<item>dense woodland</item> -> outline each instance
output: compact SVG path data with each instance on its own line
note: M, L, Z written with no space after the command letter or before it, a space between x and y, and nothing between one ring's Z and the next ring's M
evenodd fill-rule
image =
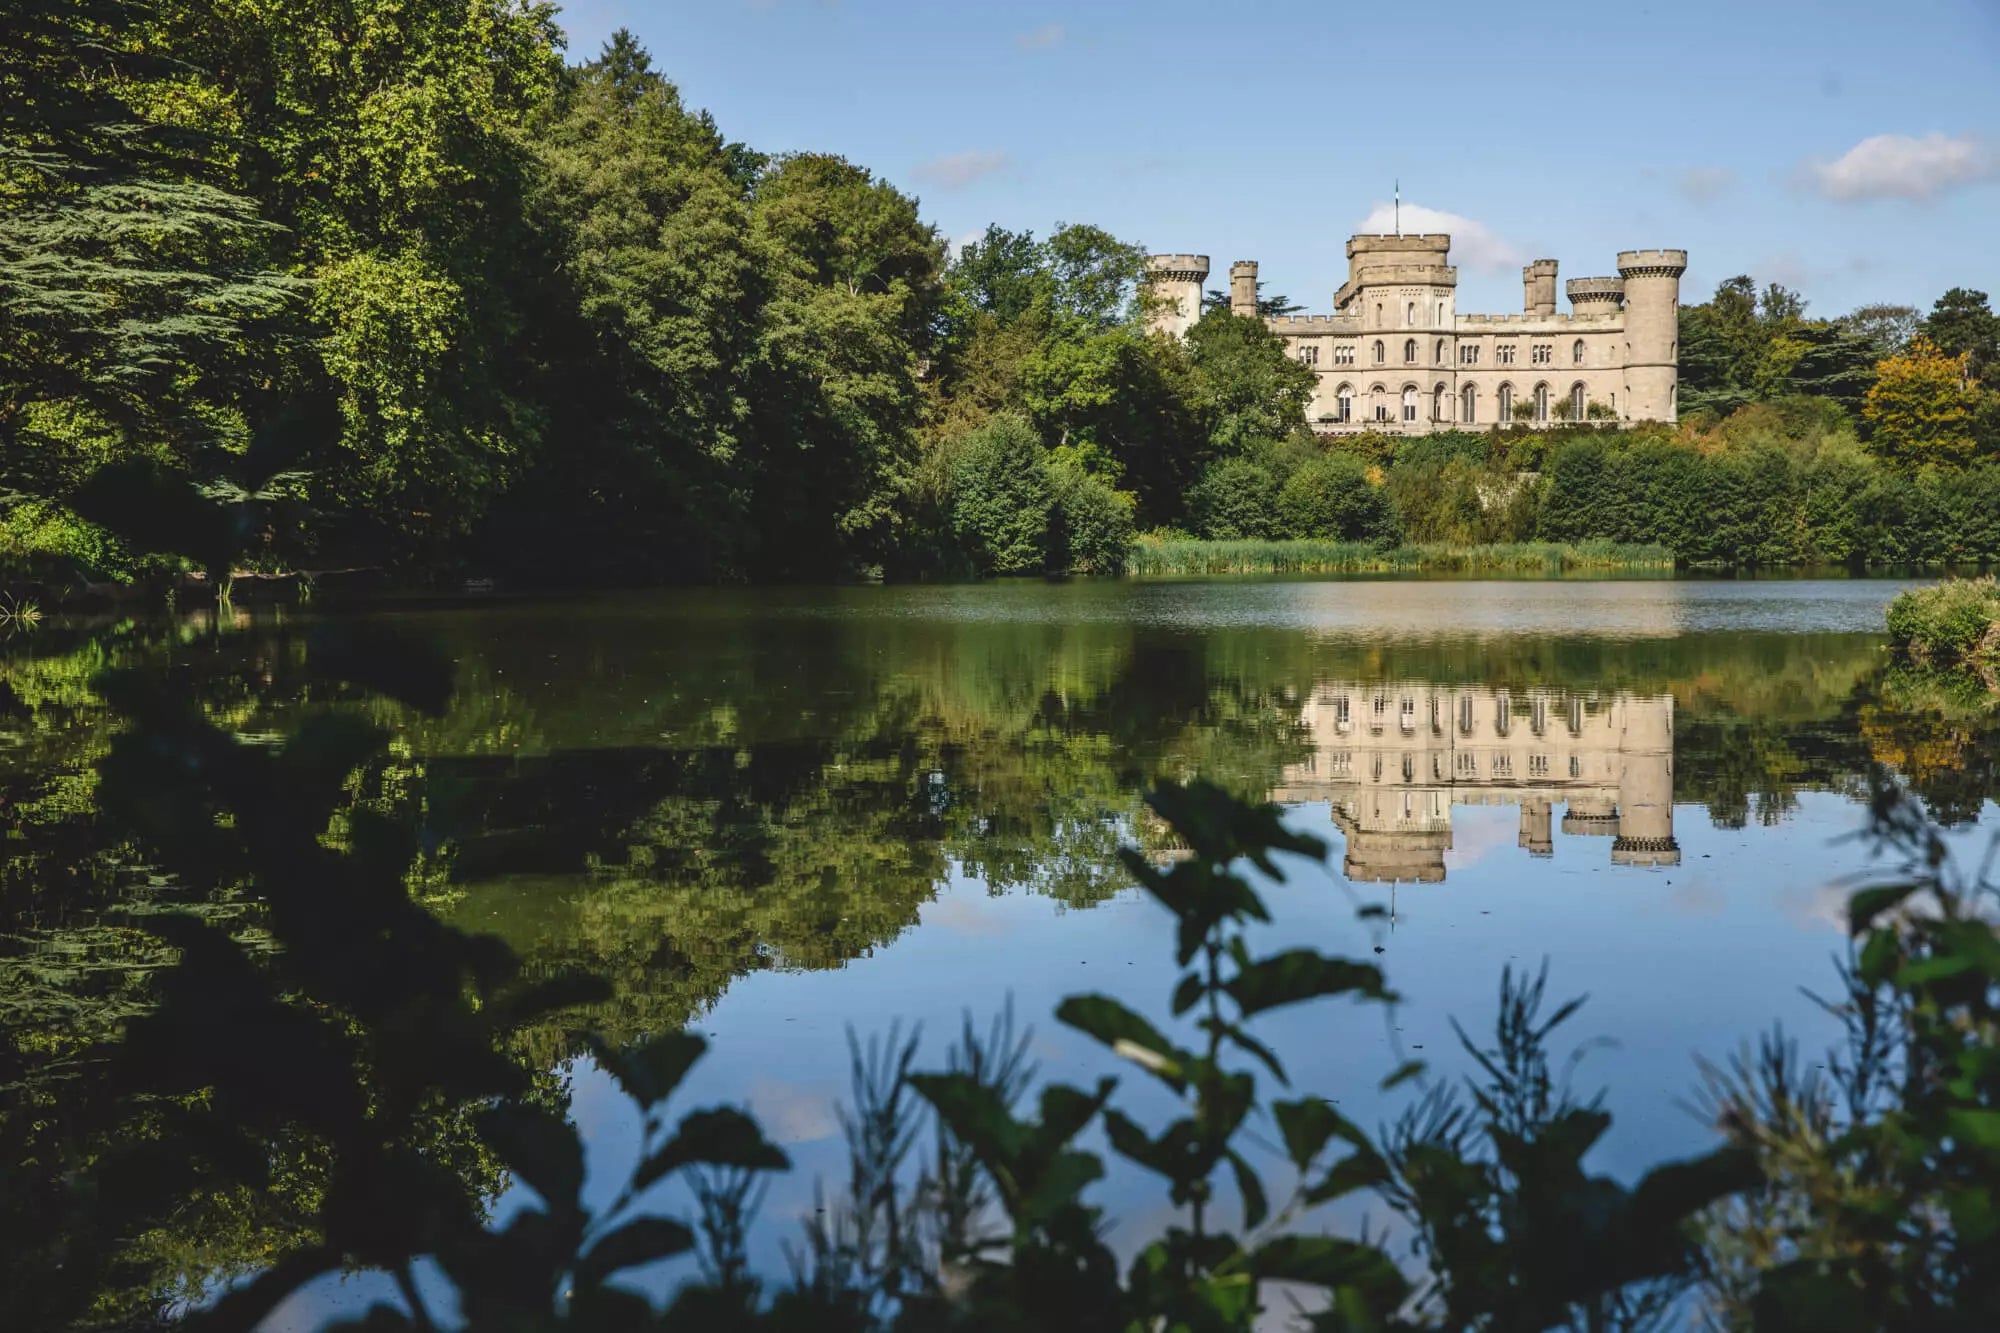
M474 574L560 585L1119 570L1136 534L1449 542L1604 539L1667 544L1682 561L1733 563L1975 561L2000 559L2000 395L1984 385L2000 352L2000 325L1982 293L1954 288L1929 311L1883 305L1820 320L1798 294L1738 277L1683 313L1683 424L1623 430L1583 423L1416 440L1314 438L1303 419L1311 377L1265 329L1213 301L1184 343L1142 332L1142 247L1084 224L1039 237L998 227L952 254L913 198L864 167L824 153L770 156L730 139L621 31L594 60L568 65L554 9L488 0L424 7L280 0L62 0L11 12L0 36L0 560L13 584L142 579L186 570L379 568L408 580ZM138 478L147 482L152 524L99 523Z

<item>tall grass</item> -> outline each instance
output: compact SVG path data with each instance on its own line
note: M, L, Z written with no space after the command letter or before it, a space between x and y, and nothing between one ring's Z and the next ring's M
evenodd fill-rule
M1319 540L1142 540L1134 544L1127 561L1127 572L1138 577L1228 574L1454 572L1554 573L1575 570L1670 570L1675 565L1672 553L1664 546L1592 541L1577 543L1515 543L1460 546L1425 544L1385 548L1372 543Z

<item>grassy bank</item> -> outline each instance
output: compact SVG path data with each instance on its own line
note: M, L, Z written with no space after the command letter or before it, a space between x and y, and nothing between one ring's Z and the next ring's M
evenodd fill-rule
M1551 573L1578 570L1672 570L1673 554L1663 546L1590 541L1579 543L1516 543L1461 546L1438 544L1407 545L1385 548L1373 543L1318 540L1161 541L1142 540L1134 544L1127 563L1128 573L1140 577L1222 574L1458 572Z

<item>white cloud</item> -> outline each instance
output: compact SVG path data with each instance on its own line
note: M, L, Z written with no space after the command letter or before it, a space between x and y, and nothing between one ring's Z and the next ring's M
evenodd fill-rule
M1463 216L1406 202L1400 207L1400 230L1406 234L1449 232L1452 239L1452 256L1456 262L1473 269L1498 272L1525 262L1527 256L1520 248L1496 234L1484 224ZM1377 202L1355 230L1359 234L1387 234L1395 231L1399 225L1397 212L1392 202Z
M1725 167L1691 167L1679 174L1676 185L1684 196L1697 205L1708 205L1735 188L1736 178L1734 171Z
M1048 49L1061 43L1067 35L1064 26L1058 23L1051 23L1017 35L1015 39L1015 46L1022 51L1034 51Z
M936 157L918 165L911 173L916 180L948 190L962 188L1008 167L1011 162L1005 153L977 150L970 150Z
M1865 138L1832 162L1810 160L1801 168L1807 185L1830 198L1842 202L1884 198L1926 200L1953 188L2000 177L2000 155L1989 142L1975 135L1952 137L1936 131L1919 138L1894 133Z

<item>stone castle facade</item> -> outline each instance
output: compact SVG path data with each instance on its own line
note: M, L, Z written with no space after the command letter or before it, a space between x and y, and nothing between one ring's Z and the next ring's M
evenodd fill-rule
M1684 250L1634 250L1617 255L1618 276L1571 279L1565 285L1572 313L1557 313L1557 261L1538 258L1523 269L1524 301L1521 315L1460 314L1456 307L1457 270L1448 263L1448 234L1354 236L1347 242L1350 278L1334 295L1334 314L1266 317L1265 324L1286 341L1289 353L1316 372L1317 385L1306 415L1315 431L1330 434L1370 431L1417 435L1445 429L1485 429L1518 421L1539 425L1569 420L1670 421L1676 420L1678 286L1687 261ZM1184 254L1149 258L1150 326L1178 337L1200 316L1209 258ZM1240 260L1230 269L1230 308L1236 315L1257 318L1257 263Z

